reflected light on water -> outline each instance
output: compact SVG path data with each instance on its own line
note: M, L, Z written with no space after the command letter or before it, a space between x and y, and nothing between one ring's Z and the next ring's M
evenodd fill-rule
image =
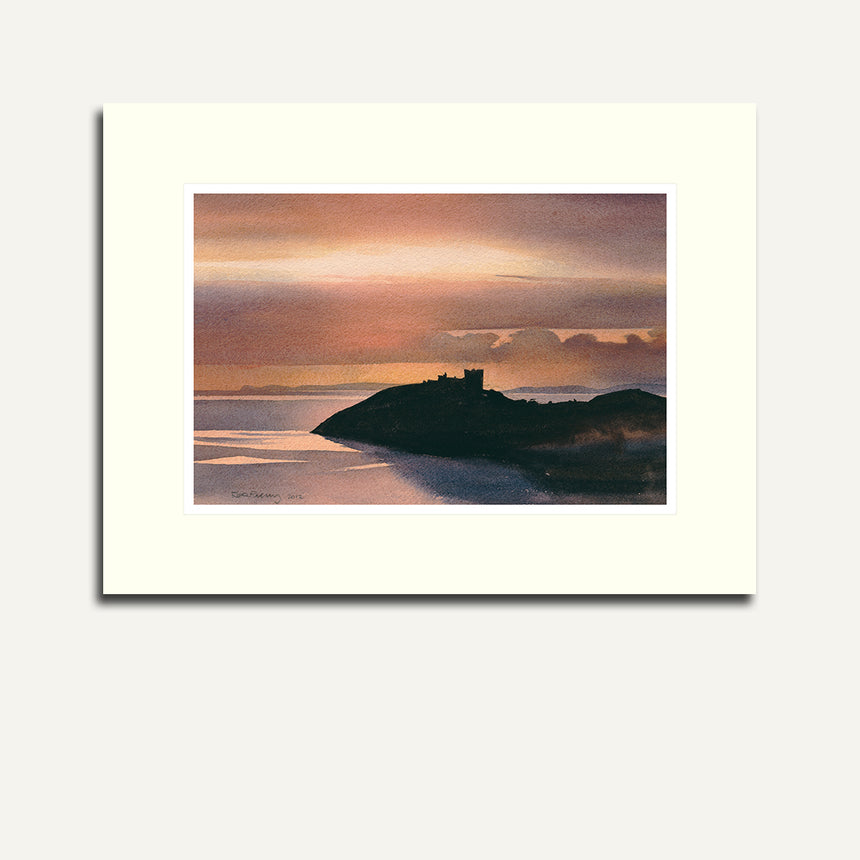
M294 463L304 463L308 462L307 460L287 459L277 459L255 458L244 456L234 456L204 460L195 460L195 464L216 465L258 465L262 464L267 465L271 464Z
M259 450L304 451L355 451L355 449L305 431L252 431L196 430L194 434L194 442L198 444Z

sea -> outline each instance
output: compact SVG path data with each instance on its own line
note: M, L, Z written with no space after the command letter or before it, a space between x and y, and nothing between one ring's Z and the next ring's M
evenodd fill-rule
M291 506L326 505L528 505L649 503L648 499L625 499L570 491L561 496L540 486L535 477L519 467L482 459L451 458L404 453L377 446L324 438L309 431L332 415L371 396L375 392L338 390L278 395L196 395L194 399L193 463L193 493L195 506L244 505ZM551 402L591 399L594 395L532 392L506 395L512 398Z

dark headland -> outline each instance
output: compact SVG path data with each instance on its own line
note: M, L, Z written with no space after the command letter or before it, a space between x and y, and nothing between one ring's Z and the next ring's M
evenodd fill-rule
M442 376L435 380L387 388L330 417L311 432L326 437L383 446L406 452L451 457L484 457L524 467L550 489L566 494L583 490L629 494L665 492L666 398L634 388L596 396L589 401L540 404L532 400L513 400L496 391L483 389L483 370L465 370L463 378Z

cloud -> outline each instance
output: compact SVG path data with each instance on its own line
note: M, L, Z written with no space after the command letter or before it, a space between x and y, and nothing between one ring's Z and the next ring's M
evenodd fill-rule
M496 361L554 361L560 357L561 340L553 331L545 329L527 329L513 333L508 341L494 349Z
M580 333L563 340L552 330L531 328L514 332L506 342L493 346L497 339L496 333L470 333L459 336L443 333L432 336L420 350L402 354L400 360L418 360L428 363L434 362L484 366L508 377L516 377L532 381L536 384L558 384L575 383L599 385L664 382L666 374L665 332L660 338L660 330L655 330L655 338L646 340L635 334L628 334L624 342L602 341L591 333Z
M659 194L200 194L195 195L195 255L198 282L265 280L325 281L367 274L378 277L437 272L444 277L472 276L479 272L486 277L524 281L558 277L600 277L652 279L665 277L666 195Z
M589 334L579 334L567 339L561 344L561 348L569 357L572 362L605 380L605 384L616 384L624 382L664 382L666 377L666 346L665 331L663 337L645 341L636 334L628 334L624 343L601 341Z
M622 326L644 330L661 318L664 301L634 292L598 293L580 297L539 285L523 290L463 290L441 298L434 293L409 292L392 287L373 291L330 291L286 285L260 285L243 290L209 287L197 291L195 306L195 363L202 365L371 365L389 363L439 364L447 366L483 366L505 372L513 384L608 384L656 380L665 376L665 328L653 326L647 339L631 335L622 343L600 341L593 334L581 333L562 341L552 329L615 328ZM504 330L514 330L507 342L495 345ZM618 304L625 308L625 317L609 312ZM449 332L482 329L458 336Z
M427 343L427 352L425 360L447 362L486 362L494 360L493 345L499 338L499 334L491 333L468 333L461 336L452 335L446 332L442 332L431 336Z
M195 362L200 365L241 366L329 366L403 364L485 366L512 384L607 384L656 378L665 373L666 267L666 195L655 194L478 194L281 194L195 195ZM607 343L585 333L562 341L552 330L650 330L649 338L631 337L624 343ZM494 331L516 333L498 346ZM472 332L458 338L451 331Z

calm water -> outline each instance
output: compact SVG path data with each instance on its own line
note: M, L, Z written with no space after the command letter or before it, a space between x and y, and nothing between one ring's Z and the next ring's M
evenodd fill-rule
M581 494L554 495L538 486L525 470L479 459L468 460L402 453L370 445L336 442L311 434L310 430L334 413L366 399L368 392L336 392L242 398L220 396L194 398L194 503L206 505L302 505L531 504L623 504L631 501L659 503L662 499L631 499ZM587 395L528 395L524 399L548 400L589 399Z

